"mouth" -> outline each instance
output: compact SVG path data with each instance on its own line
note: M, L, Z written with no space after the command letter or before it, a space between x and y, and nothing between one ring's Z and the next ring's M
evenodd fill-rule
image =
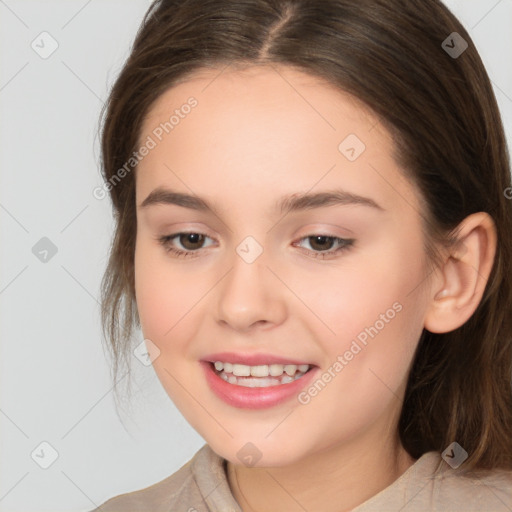
M314 365L304 364L265 364L252 366L243 364L220 361L208 362L208 363L217 376L230 384L243 387L252 388L263 388L288 384L303 377L307 373L312 370Z
M269 353L218 352L204 357L200 362L206 381L211 391L219 398L229 405L241 409L261 409L270 408L297 398L302 389L306 388L320 371L320 366L305 361Z

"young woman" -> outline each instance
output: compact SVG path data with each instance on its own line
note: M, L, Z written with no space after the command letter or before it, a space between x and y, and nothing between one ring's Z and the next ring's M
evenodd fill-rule
M134 328L141 327L148 356L166 392L206 443L181 470L151 487L112 498L97 511L302 511L343 512L449 510L512 511L512 279L512 222L510 165L502 124L490 81L469 34L439 0L161 0L152 4L137 35L132 51L110 94L103 117L102 158L105 187L113 202L117 225L103 284L103 323L114 358L114 375L139 347Z

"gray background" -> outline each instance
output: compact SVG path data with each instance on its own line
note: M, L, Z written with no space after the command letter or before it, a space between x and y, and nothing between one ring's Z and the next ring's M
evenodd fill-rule
M0 336L0 433L0 512L90 510L113 495L146 487L175 472L205 441L186 423L163 390L151 367L145 367L134 359L134 397L129 414L115 409L108 363L101 344L99 314L99 288L112 228L111 209L108 199L97 200L91 191L102 183L99 172L98 117L109 88L120 69L150 1L94 0L40 1L0 0L0 168L1 176L0 199ZM468 29L486 65L499 102L510 146L512 135L512 0L451 0L446 2ZM51 462L52 449L40 443L48 442L59 455L46 470L39 465ZM46 59L37 52L48 51L54 39L59 47ZM55 255L43 237L50 239ZM45 30L51 36L39 36Z

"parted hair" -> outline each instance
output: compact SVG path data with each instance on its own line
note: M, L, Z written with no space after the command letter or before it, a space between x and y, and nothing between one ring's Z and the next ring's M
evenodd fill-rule
M458 329L445 333L431 333L424 328L410 370L398 426L401 443L414 459L431 450L442 451L456 440L470 455L461 468L461 473L492 469L512 469L512 218L510 162L501 116L489 77L469 33L440 0L156 0L149 8L136 35L128 57L114 83L100 117L101 143L101 170L105 183L109 182L137 148L144 117L160 94L206 67L221 70L228 66L286 65L325 80L358 99L373 112L393 137L395 160L401 171L421 192L425 255L431 269L440 264L440 248L449 248L457 242L456 228L467 215L482 211L490 214L497 228L497 251L482 300L469 320ZM109 189L115 221L108 262L101 284L101 313L104 342L112 358L113 379L116 384L121 367L129 368L134 332L140 327L134 287L134 254L136 237L135 168ZM468 48L457 57L445 50L442 43L455 32L468 43Z

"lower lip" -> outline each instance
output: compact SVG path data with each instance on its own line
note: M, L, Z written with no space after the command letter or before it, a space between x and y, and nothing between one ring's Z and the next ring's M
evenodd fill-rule
M206 376L206 380L212 391L221 399L228 404L237 408L254 409L262 409L272 407L282 403L297 395L305 386L309 384L316 373L317 367L312 368L301 377L289 383L261 388L252 388L231 384L222 379L215 371L211 363L204 361L200 361Z

